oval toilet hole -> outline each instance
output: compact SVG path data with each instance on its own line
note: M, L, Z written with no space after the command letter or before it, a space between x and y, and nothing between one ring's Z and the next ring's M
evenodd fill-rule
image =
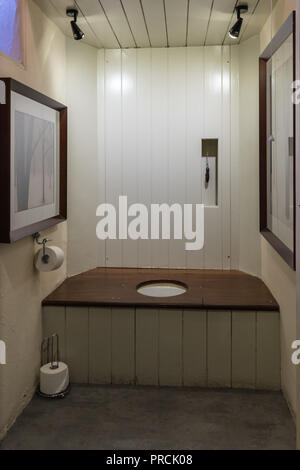
M160 298L167 297L173 297L178 296L183 294L188 290L187 286L183 283L175 281L151 281L149 282L143 283L137 286L137 292L145 296L152 297Z

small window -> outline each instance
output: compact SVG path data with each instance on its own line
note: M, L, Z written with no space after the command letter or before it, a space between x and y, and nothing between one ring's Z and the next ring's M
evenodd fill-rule
M0 51L10 57L17 62L22 63L23 59L22 54L22 27L21 14L22 0L0 0Z

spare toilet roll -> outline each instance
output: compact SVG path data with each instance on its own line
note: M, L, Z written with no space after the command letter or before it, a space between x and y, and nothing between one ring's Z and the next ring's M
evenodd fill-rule
M36 253L35 258L35 265L38 270L42 272L48 272L53 271L61 267L64 261L64 254L63 250L58 247L54 246L50 246L45 248L45 253L48 257L48 261L46 264L43 258L43 249L41 249Z
M50 395L54 395L62 392L66 390L69 384L69 374L68 367L64 362L59 362L59 367L55 369L51 369L51 363L44 365L40 368L40 391L45 394Z

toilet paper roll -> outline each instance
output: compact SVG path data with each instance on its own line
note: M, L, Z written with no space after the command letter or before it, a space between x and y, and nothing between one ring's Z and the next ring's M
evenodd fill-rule
M43 394L50 395L54 395L62 392L66 390L69 384L69 372L68 367L64 362L59 362L59 367L56 369L51 369L51 363L44 365L40 368L40 390Z
M43 249L41 249L36 253L35 258L35 265L38 270L42 272L48 272L53 271L59 269L62 265L64 261L64 254L63 250L58 247L54 246L50 246L45 248L45 254L48 258L46 263L43 257Z

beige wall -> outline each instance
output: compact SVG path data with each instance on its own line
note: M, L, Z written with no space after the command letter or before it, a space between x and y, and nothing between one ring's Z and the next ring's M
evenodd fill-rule
M282 372L282 385L283 391L295 415L296 413L296 368L291 361L291 356L292 352L291 347L292 342L296 340L296 274L283 260L274 250L268 242L263 238L261 239L262 259L262 277L264 281L270 289L280 306L281 314L281 350Z
M272 14L267 21L262 30L260 36L260 45L261 53L266 47L271 39L276 33L290 14L294 10L296 10L296 0L278 0L272 12Z
M281 258L265 240L261 237L262 265L262 278L268 286L279 303L281 310L281 342L282 364L282 388L294 414L296 414L297 405L296 401L297 397L296 392L296 367L291 364L291 344L296 338L296 274L285 264ZM260 47L261 53L292 11L296 8L296 0L279 0L274 9L270 18L262 29L260 37Z
M69 109L69 140L68 144L69 152L68 171L68 275L74 275L105 264L103 258L99 264L98 253L106 242L100 242L96 236L96 208L100 201L99 192L104 178L102 176L105 172L105 168L99 168L97 149L97 140L101 135L100 129L97 123L97 48L67 38L67 102Z
M36 249L30 236L12 245L0 244L0 339L6 341L7 353L7 365L0 365L0 439L18 414L30 399L36 385L39 370L41 333L41 300L58 284L66 277L66 265L54 273L46 274L40 274L33 268L33 257ZM32 0L24 1L26 31L25 54L25 69L21 67L2 55L0 57L0 77L12 77L44 93L61 102L65 102L65 69L66 41L63 35L52 22L47 19ZM63 223L46 232L56 245L61 246L66 252L67 234L67 224Z
M259 78L258 73L259 37L255 36L250 39L240 44L239 51L239 79L240 83L239 104L239 173L238 177L240 186L238 195L240 208L239 215L239 229L240 237L239 244L240 248L239 253L239 269L254 275L260 275L260 246L259 223L259 159L254 157L259 154L258 127L259 108L258 89L258 82Z

